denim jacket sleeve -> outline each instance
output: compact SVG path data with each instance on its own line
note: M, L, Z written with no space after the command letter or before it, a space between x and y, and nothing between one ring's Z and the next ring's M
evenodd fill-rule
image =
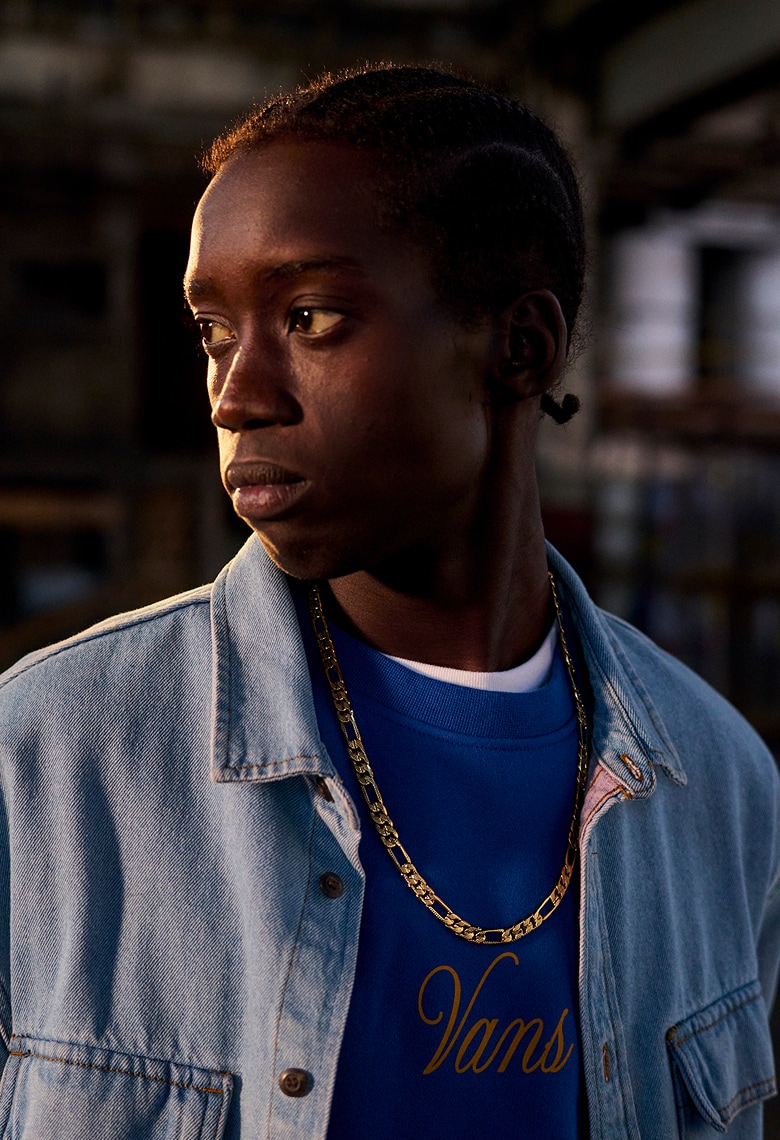
M761 929L758 947L759 975L769 1008L774 1006L777 995L778 971L778 946L780 946L780 870L774 880L767 898L766 913Z
M9 835L2 771L0 767L0 915L2 919L0 923L0 1070L4 1067L7 1059L12 1027L10 976L10 880Z

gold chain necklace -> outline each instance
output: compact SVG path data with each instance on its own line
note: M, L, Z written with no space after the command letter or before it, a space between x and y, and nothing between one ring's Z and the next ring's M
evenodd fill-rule
M579 819L585 788L588 758L587 722L584 703L576 683L574 667L566 639L556 585L552 573L548 572L562 651L574 701L578 730L578 758L574 807L568 833L567 847L563 866L555 886L534 912L507 928L484 928L468 923L449 908L420 874L400 840L386 808L363 744L323 611L319 586L312 582L309 589L309 608L321 659L349 756L372 820L385 849L407 884L428 910L456 935L471 942L492 944L512 942L523 937L541 925L560 904L570 883L577 856Z

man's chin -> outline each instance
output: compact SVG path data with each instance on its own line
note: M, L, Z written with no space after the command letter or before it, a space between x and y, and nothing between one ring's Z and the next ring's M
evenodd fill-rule
M281 547L270 539L268 535L254 531L257 537L271 561L289 577L302 581L329 580L353 573L363 568L362 561L353 556L345 556L316 545L285 546Z

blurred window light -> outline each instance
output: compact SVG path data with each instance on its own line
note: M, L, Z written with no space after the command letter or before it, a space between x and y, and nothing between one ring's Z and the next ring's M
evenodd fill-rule
M712 202L688 212L666 212L644 226L623 230L611 238L607 314L607 379L612 390L651 396L686 396L699 392L734 395L741 393L780 401L780 218L776 210L746 204Z

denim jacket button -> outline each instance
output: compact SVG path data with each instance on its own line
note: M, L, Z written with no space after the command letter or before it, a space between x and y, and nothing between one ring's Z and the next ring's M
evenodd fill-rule
M344 890L344 884L341 878L335 872L326 872L320 876L319 883L321 891L326 897L335 899L341 896Z
M279 1077L279 1086L284 1094L291 1097L298 1097L305 1096L310 1090L312 1084L310 1074L304 1070L297 1068L288 1068L281 1073Z

